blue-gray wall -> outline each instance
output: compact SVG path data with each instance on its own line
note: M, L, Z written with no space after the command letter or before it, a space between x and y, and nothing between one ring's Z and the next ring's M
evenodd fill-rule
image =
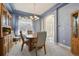
M8 11L12 13L13 11L10 3L6 3L2 4L7 8Z
M13 26L13 30L15 34L16 36L18 32L18 16L19 15L13 14L13 19L12 20Z
M71 3L73 4L69 4L63 7L58 10L58 19L59 23L58 21L59 28L58 26L59 34L58 33L59 42L64 44L68 46L70 46L71 36L71 20L70 22L71 18L71 13L73 13L75 11L79 10L79 4L75 3Z
M58 8L58 11L57 10L56 8L55 11L50 11L50 12L48 11L48 13L47 14L45 14L45 16L43 17L43 19L41 19L41 24L44 19L44 17L46 17L51 14L55 15L55 24L54 24L55 25L54 31L56 32L54 34L55 34L55 39L54 40L55 40L55 43L57 41L57 19L58 19L58 41L60 43L68 46L70 46L70 42L71 42L71 21L70 20L71 20L71 13L73 13L75 11L79 10L79 4L78 3L66 4L66 5L62 5L62 7ZM57 14L59 15L57 16ZM50 13L50 12L52 12ZM58 12L58 13L57 12ZM58 17L58 18L57 18Z

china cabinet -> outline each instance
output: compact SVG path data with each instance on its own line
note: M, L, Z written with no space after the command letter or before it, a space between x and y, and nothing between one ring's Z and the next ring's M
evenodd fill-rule
M71 41L71 50L74 55L79 55L79 11L75 11L77 12L72 13L71 18L71 32L72 30L71 34L72 32Z
M4 5L3 3L0 3L0 55L2 55L2 56L7 54L10 50L10 48L12 45L12 34L11 36L12 25L11 20L12 22L12 16L5 6Z

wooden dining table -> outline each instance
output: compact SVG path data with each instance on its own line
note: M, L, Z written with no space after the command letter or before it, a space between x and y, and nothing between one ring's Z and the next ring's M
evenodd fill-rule
M34 45L37 41L37 33L34 33L26 35L26 37L28 40L28 44L27 44L29 48L29 51L31 51L35 48L33 47Z

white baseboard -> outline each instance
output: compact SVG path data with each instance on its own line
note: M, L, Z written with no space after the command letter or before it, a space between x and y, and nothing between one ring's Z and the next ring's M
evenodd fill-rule
M58 43L58 45L59 45L66 48L70 50L72 48L68 46L61 43Z

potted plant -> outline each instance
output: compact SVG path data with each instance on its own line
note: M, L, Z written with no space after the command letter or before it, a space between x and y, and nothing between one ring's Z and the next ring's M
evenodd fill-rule
M6 35L10 33L11 31L11 29L9 28L3 27L3 34Z

